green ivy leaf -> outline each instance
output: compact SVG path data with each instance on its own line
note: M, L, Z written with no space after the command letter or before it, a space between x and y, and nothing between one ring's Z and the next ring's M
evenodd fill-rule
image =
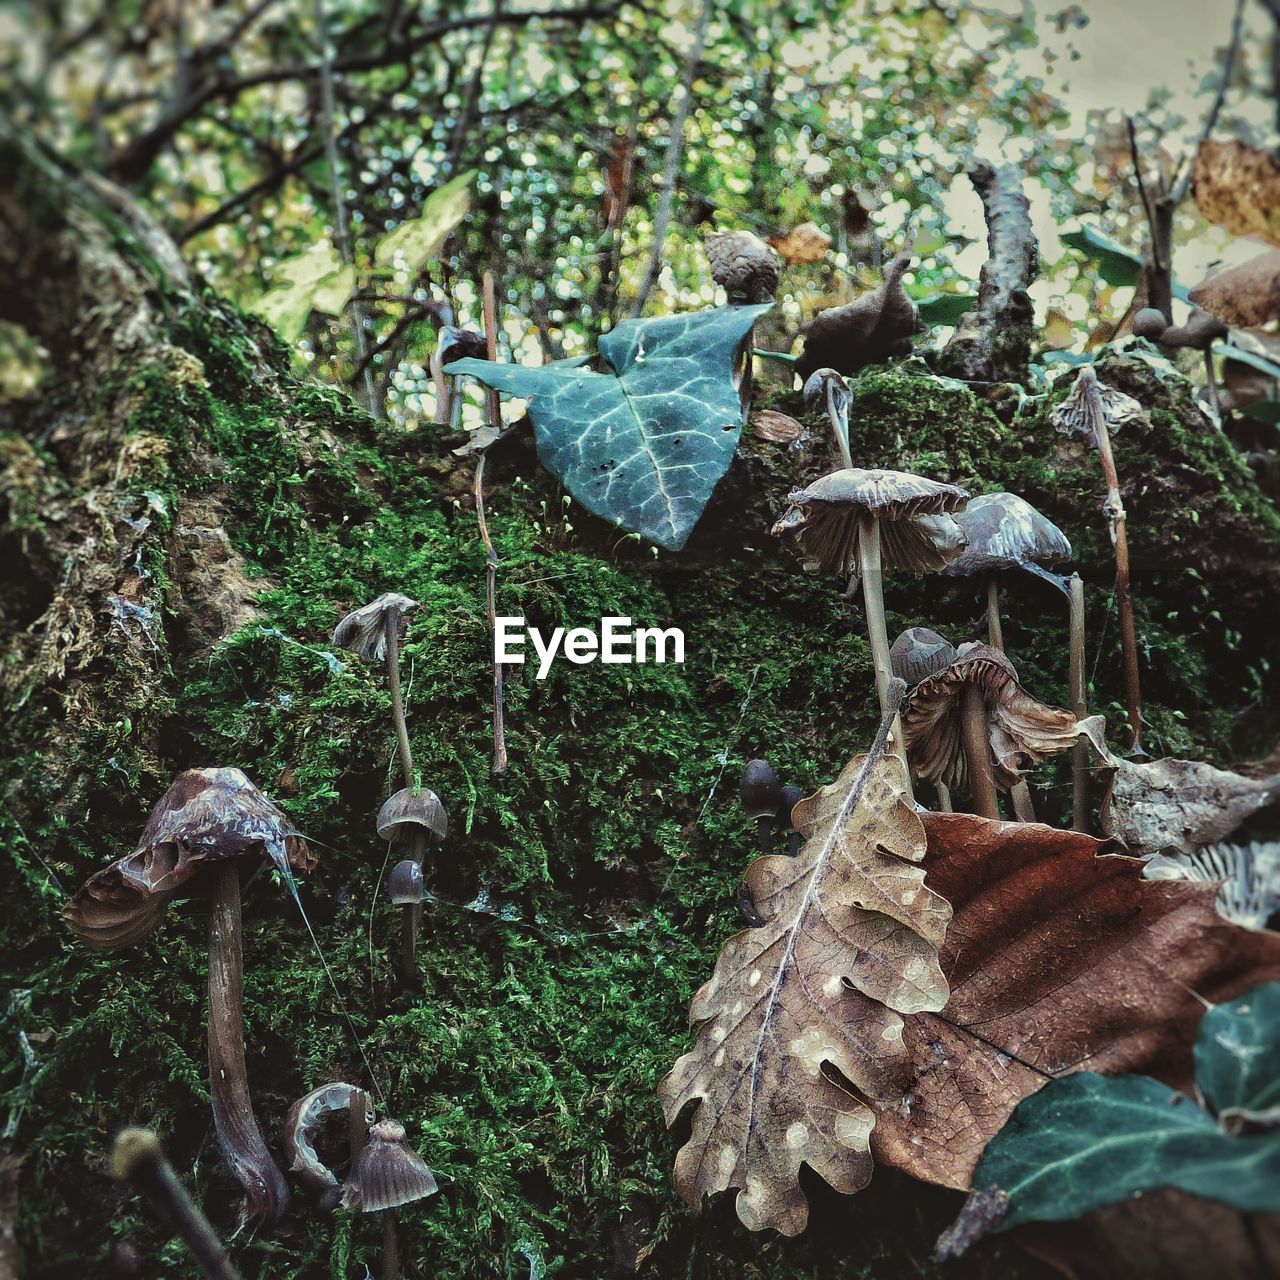
M528 400L541 460L587 510L666 549L680 550L733 457L743 422L739 393L732 377L736 353L758 317L770 308L766 305L725 307L702 312L621 322L600 340L600 353L610 371L597 373L583 367L584 360L561 361L535 368L466 358L448 365L445 372L473 376L490 388Z
M928 325L956 325L960 319L977 301L976 295L941 292L915 301L922 321Z
M1158 1081L1138 1076L1113 1078L1082 1071L1053 1081L1021 1103L987 1148L973 1181L976 1189L999 1188L1010 1197L1010 1210L1002 1224L1005 1229L1023 1222L1068 1220L1143 1191L1171 1187L1228 1204L1244 1212L1280 1211L1280 1131L1232 1137L1209 1112ZM1280 983L1262 985L1240 999L1214 1008L1204 1017L1195 1050L1197 1081L1205 1098L1217 1112L1269 1113L1280 1104Z
M472 170L457 176L427 196L420 215L402 223L379 241L375 249L375 262L381 266L390 266L398 255L415 271L439 255L449 235L470 209L471 185L476 173Z
M1143 268L1142 257L1105 234L1091 227L1085 226L1078 229L1062 233L1060 237L1062 242L1078 250L1098 263L1100 273L1105 282L1113 286L1122 287L1136 285Z
M286 282L272 289L252 303L250 308L275 328L289 342L298 340L312 309L335 315L342 314L355 285L354 268L343 264L337 251L327 239L323 239L301 254L277 263L273 274Z

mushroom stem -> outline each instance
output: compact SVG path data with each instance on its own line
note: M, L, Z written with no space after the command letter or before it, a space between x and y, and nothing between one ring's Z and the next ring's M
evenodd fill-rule
M1096 439L1108 492L1104 508L1108 516L1116 563L1115 589L1121 637L1122 655L1127 708L1130 724L1129 750L1135 754L1146 755L1140 739L1142 730L1140 678L1131 588L1125 514L1105 414L1099 414L1096 426Z
M847 417L836 401L834 384L829 381L826 389L828 412L840 451L843 465L847 470L853 467L849 438Z
M973 802L977 813L985 818L1000 819L998 799L987 736L986 708L982 690L975 685L966 683L961 692L961 719L962 739Z
M383 1216L383 1245L382 1280L399 1280L400 1272L398 1238L396 1213L394 1209L387 1209Z
M767 856L776 852L774 837L774 816L769 814L756 818L758 846L762 854Z
M215 864L210 870L208 1047L213 1118L221 1152L246 1195L240 1213L240 1226L258 1223L271 1228L282 1218L290 1203L287 1186L269 1151L256 1121L248 1088L244 1051L243 1000L243 974L239 869L235 859Z
M859 560L865 615L882 717L888 712L890 682L893 678L882 593L882 573L879 523L874 517L862 517L858 540ZM887 750L898 756L902 762L909 797L911 793L909 768L906 760L901 718L895 713L892 723Z
M986 591L988 642L991 647L1004 653L1004 646L1000 615L998 582L994 574L987 576Z
M1217 386L1212 347L1211 345L1205 348L1204 356L1210 404L1216 416L1221 422L1221 409Z
M366 1094L358 1089L351 1097L348 1107L348 1138L350 1159L354 1162L367 1143L368 1135L367 1113L368 1109Z
M1077 720L1083 719L1087 713L1085 682L1085 625L1084 586L1079 574L1073 574L1069 581L1069 688L1072 710ZM1088 746L1078 739L1073 748L1072 759L1073 798L1073 829L1086 833L1089 828L1089 783Z
M938 780L935 784L939 808L939 811L946 813L954 812L950 788L944 783Z
M189 1196L166 1157L154 1132L143 1128L126 1128L117 1135L111 1155L112 1170L115 1177L130 1184L140 1194L158 1204L209 1280L240 1280L240 1276L210 1224Z

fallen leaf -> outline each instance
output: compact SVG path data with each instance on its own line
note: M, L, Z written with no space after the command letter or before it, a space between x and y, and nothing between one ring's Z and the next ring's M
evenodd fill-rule
M925 836L897 756L855 757L835 782L796 805L792 820L806 838L798 856L763 856L750 865L744 884L764 924L735 934L722 948L712 978L695 995L689 1012L698 1040L658 1086L669 1127L688 1103L696 1101L691 1136L675 1158L675 1188L696 1209L704 1196L735 1187L737 1216L749 1227L796 1235L808 1222L808 1203L797 1178L803 1162L840 1191L855 1192L869 1181L873 1165L867 1139L876 1118L869 1101L892 1107L910 1081L911 1061L902 1049L903 1016L945 1005L948 993L936 958L951 915L944 899L924 887ZM832 1077L837 1072L858 1091L858 1097Z
M1266 324L1280 316L1280 250L1270 250L1234 267L1211 274L1191 289L1188 296L1191 301L1211 312L1217 319L1233 327L1246 327Z
M831 237L812 221L799 224L782 236L769 238L768 242L788 265L808 264L821 261L832 244Z
M1262 807L1280 801L1280 777L1249 778L1196 761L1161 759L1145 763L1116 760L1098 771L1103 785L1098 819L1104 834L1119 840L1132 855L1146 855L1175 850L1186 853L1226 840L1248 817Z
M925 813L927 887L951 903L954 915L940 957L953 995L942 1012L921 1011L905 1019L903 1040L915 1068L915 1081L896 1107L877 1102L871 1147L876 1160L932 1182L965 1190L984 1147L1020 1102L1055 1076L1082 1069L1108 1075L1143 1073L1183 1091L1192 1085L1192 1049L1206 1001L1222 1002L1280 974L1280 935L1235 928L1215 915L1213 885L1143 880L1141 861L1123 856L1097 856L1106 846L1083 834L1027 824L1006 824L969 815Z
M1238 140L1220 141L1204 139L1198 148L1193 173L1195 203L1203 216L1235 235L1257 236L1280 246L1280 168L1269 152Z
M801 423L787 414L772 410L757 410L750 415L750 424L753 432L757 437L773 443L791 443L799 438L804 429Z

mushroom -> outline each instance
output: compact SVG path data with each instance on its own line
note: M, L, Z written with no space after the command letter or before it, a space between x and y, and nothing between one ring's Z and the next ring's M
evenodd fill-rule
M420 1155L407 1145L405 1128L395 1120L383 1119L369 1129L367 1143L355 1158L343 1190L342 1207L364 1213L384 1212L383 1280L397 1280L399 1269L395 1208L435 1195L438 1188L433 1173Z
M1116 566L1115 589L1120 630L1127 708L1130 724L1129 748L1136 755L1147 755L1141 744L1142 726L1140 679L1135 625L1132 600L1125 514L1110 439L1110 429L1142 414L1142 407L1136 400L1099 382L1092 367L1086 366L1080 370L1070 395L1052 411L1052 420L1061 433L1082 439L1098 450L1108 492L1103 507L1115 553Z
M815 371L805 382L803 392L805 403L812 410L825 405L839 448L843 467L852 468L848 423L849 409L852 403L852 396L847 383L841 375L833 369L823 368Z
M969 789L981 817L999 818L997 788L1008 790L1022 777L1021 769L1071 747L1082 733L1087 736L1104 760L1111 761L1103 739L1104 722L1100 716L1079 720L1070 712L1051 708L1037 701L1019 685L1015 668L1004 654L984 644L961 645L956 657L946 667L922 679L909 693L901 714L907 753L919 776L931 781L942 781L949 789Z
M144 1128L125 1128L118 1133L111 1154L112 1173L117 1180L127 1182L141 1195L151 1200L185 1243L208 1280L240 1280L239 1272L232 1265L226 1250L209 1223L183 1187L166 1157L154 1132Z
M782 789L779 779L766 759L752 759L746 766L742 777L740 790L742 804L748 816L756 822L758 844L762 853L767 855L774 851L773 824L782 802Z
M890 649L890 662L893 675L902 680L908 689L914 688L920 681L946 668L957 656L955 647L937 632L925 627L913 627L905 630L896 638ZM953 812L953 806L949 786L935 778L934 784L938 794L939 809L943 812Z
M368 662L385 662L404 787L385 803L378 817L378 835L392 840L383 827L396 829L395 839L404 843L406 853L421 867L424 858L427 829L435 830L442 839L445 832L444 811L437 796L429 790L414 791L416 780L400 681L400 627L403 614L417 607L417 602L399 593L387 593L347 615L334 631L332 641L337 646L350 650ZM421 921L421 902L403 908L401 962L402 976L407 979L416 973L417 939Z
M322 1196L339 1186L337 1176L319 1159L314 1143L319 1128L326 1116L341 1113L350 1117L353 1107L358 1111L358 1117L366 1127L373 1122L374 1116L367 1094L359 1087L346 1082L331 1082L320 1086L296 1101L290 1108L284 1128L284 1148L289 1160L289 1170L295 1173L314 1191Z
M388 879L388 896L393 905L419 905L424 899L424 884L422 868L417 862L411 859L405 859L395 865Z
M852 374L869 365L894 357L911 355L911 336L921 330L919 311L903 287L902 278L912 262L911 253L904 253L895 258L885 273L882 285L847 304L822 311L811 321L805 333L803 349L796 363L796 371L805 381L817 368L830 367L845 375Z
M775 535L795 537L807 568L836 572L845 577L860 573L868 631L882 716L887 708L888 685L892 675L884 613L882 571L936 572L958 556L965 546L965 537L951 514L964 508L969 496L963 488L892 470L846 468L822 477L806 488L790 493L788 509L772 528ZM892 731L895 752L902 754L901 726L895 722Z
M1280 842L1260 842L1246 845L1222 843L1201 848L1189 854L1157 854L1147 859L1142 873L1149 879L1179 879L1220 884L1215 908L1220 916L1242 927L1257 930L1265 929L1271 917L1280 911Z
M1003 653L1004 647L999 605L999 573L1021 568L1045 578L1066 593L1067 581L1047 570L1070 559L1072 552L1070 543L1061 530L1021 497L1006 491L975 496L956 519L970 543L960 556L942 571L944 577L981 577L985 583L989 645ZM1026 782L1020 782L1010 791L1016 813L1021 821L1035 821L1034 808Z
M1182 348L1203 352L1210 400L1215 413L1221 414L1212 352L1213 342L1225 340L1230 332L1229 327L1206 309L1193 305L1187 320L1180 326L1171 325L1159 309L1150 307L1139 310L1134 317L1132 324L1133 333L1167 348Z
M436 347L430 363L436 394L436 421L456 428L459 424L462 400L458 390L465 375L445 375L444 366L466 357L485 358L488 352L485 336L479 332L446 324L438 330Z
M422 918L422 903L424 899L422 866L427 842L432 838L442 841L447 833L447 815L438 797L431 789L406 787L396 792L385 801L376 819L378 836L410 855L394 868L388 887L393 903L403 908L401 970L406 978L416 973L416 946ZM406 864L413 867L416 874L416 897L410 895L397 897L398 890L409 888L413 874L404 870Z
M155 930L172 894L195 878L209 893L208 1037L211 1099L215 1126L222 1154L245 1192L239 1223L274 1226L288 1208L288 1188L266 1145L253 1112L245 1069L240 894L241 869L258 870L268 858L293 887L292 870L307 872L316 864L313 854L279 809L237 769L191 769L180 774L153 810L136 850L92 875L66 906L65 917L72 932L94 951L113 950L136 943Z
M779 818L785 821L787 836L787 852L789 856L797 856L800 846L800 833L794 822L792 815L795 807L804 797L804 791L799 787L790 784L782 787L781 796L782 801Z
M724 289L730 304L759 304L773 302L780 278L781 261L771 247L749 231L726 231L709 234L703 242L714 282Z

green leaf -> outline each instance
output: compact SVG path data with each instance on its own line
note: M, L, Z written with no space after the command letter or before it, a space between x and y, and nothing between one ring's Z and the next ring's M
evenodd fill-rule
M389 266L398 255L415 271L438 256L449 235L470 209L471 186L476 173L473 169L457 176L426 198L420 216L402 223L377 243L374 256L378 265Z
M921 319L928 325L956 325L959 320L977 301L976 294L935 293L928 297L916 300Z
M1226 359L1243 363L1264 373L1271 377L1280 379L1280 364L1254 352L1235 346L1215 346L1214 353L1222 356Z
M332 315L342 314L356 283L353 268L343 264L338 252L328 240L323 239L301 254L277 263L273 274L286 282L270 290L250 305L250 309L267 321L288 341L297 341L312 310L319 310Z
M1280 1211L1280 1131L1234 1137L1189 1098L1150 1078L1135 1076L1114 1078L1083 1072L1053 1080L1021 1103L987 1148L973 1181L977 1189L999 1188L1011 1198L1005 1228L1025 1222L1067 1220L1144 1191L1170 1187L1226 1203L1244 1212ZM1195 1050L1197 1084L1214 1111L1272 1118L1280 1102L1280 983L1260 986L1238 1000L1215 1007L1203 1019Z
M599 351L610 370L596 374L574 359L532 368L465 358L447 366L446 373L468 375L501 392L528 400L540 457L583 506L599 516L664 548L680 550L733 457L743 422L739 393L733 379L734 356L758 317L769 309L767 305L727 307L683 315L623 321L602 338Z
M1194 1052L1196 1080L1209 1108L1217 1115L1229 1108L1260 1112L1280 1105L1280 983L1268 983L1253 989L1243 997L1214 1007L1204 1015Z
M1103 279L1112 286L1135 286L1143 267L1142 257L1101 232L1091 227L1084 226L1079 229L1063 233L1060 237L1062 242L1078 250L1097 262Z

